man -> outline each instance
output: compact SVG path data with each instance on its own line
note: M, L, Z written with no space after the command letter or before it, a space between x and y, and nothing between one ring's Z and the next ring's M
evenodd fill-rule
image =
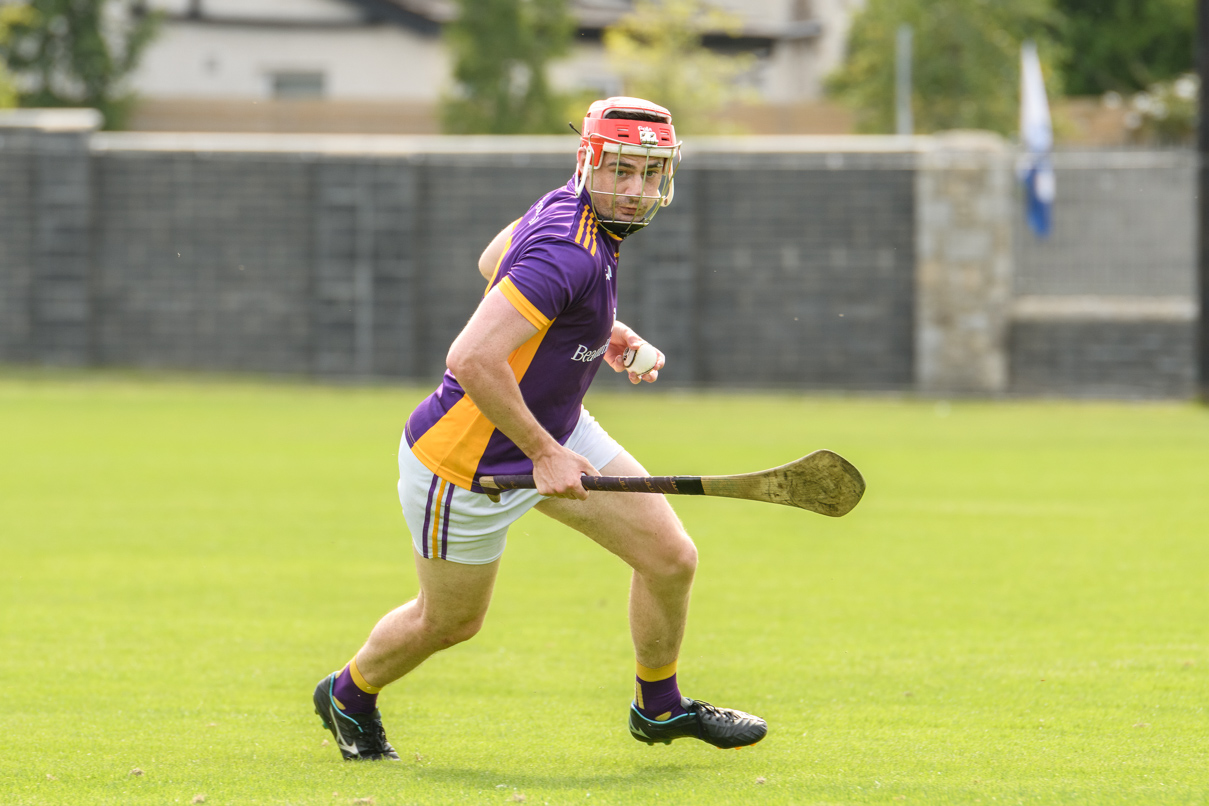
M651 745L690 735L719 747L750 746L764 737L767 725L758 717L682 697L675 676L697 557L695 546L663 496L596 493L589 497L580 475L648 475L642 466L600 427L581 403L602 360L620 373L624 350L644 343L634 331L616 319L616 275L620 241L643 227L671 200L679 147L668 110L638 98L612 98L592 104L584 121L575 175L565 186L547 194L489 244L478 264L489 285L485 297L447 354L448 369L439 388L410 414L399 450L399 496L413 540L420 590L418 597L381 618L356 656L341 670L321 680L313 695L316 711L335 738L345 759L398 759L386 737L376 705L377 693L435 652L471 638L483 624L509 525L532 507L586 535L633 567L629 612L637 663L636 690L628 719L632 736ZM482 475L533 473L537 490L508 490L492 501L477 482ZM631 383L654 382L665 359L660 352L654 368Z

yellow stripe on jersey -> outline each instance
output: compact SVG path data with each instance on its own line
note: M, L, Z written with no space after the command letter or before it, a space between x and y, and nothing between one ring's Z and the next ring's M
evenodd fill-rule
M595 256L597 236L597 221L591 207L585 206L574 241Z
M540 329L546 328L552 320L548 319L537 307L532 304L514 284L509 276L499 283L499 289L505 297L531 324Z
M470 489L479 463L495 429L494 425L477 407L469 396L464 396L412 446L413 453L431 472L465 489ZM548 324L510 355L508 360L518 384L524 376L549 329Z
M517 219L508 226L508 233L503 248L494 268L492 275L488 282L484 295L489 292L497 277L504 258L511 247L512 239L516 226L520 223L521 219Z
M464 396L412 446L413 453L431 472L444 478L448 478L460 487L469 489L478 462L486 448L494 428L492 424L478 409L468 396Z
M578 230L574 239L576 244L586 247L586 240L580 240L584 238L585 226L591 213L591 209L589 206L585 206L584 211L581 217Z

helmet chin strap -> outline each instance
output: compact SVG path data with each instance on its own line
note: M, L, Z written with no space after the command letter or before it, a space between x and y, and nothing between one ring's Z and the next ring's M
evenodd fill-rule
M636 232L644 228L649 224L649 220L625 222L602 220L598 218L599 225L612 234L623 238Z

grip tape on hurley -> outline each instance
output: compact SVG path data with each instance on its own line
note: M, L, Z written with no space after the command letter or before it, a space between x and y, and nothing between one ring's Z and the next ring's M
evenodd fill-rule
M592 491L639 492L660 494L705 495L700 476L629 477L603 476L582 476L581 481L583 488ZM484 476L478 481L485 490L533 489L535 485L533 475L513 475Z

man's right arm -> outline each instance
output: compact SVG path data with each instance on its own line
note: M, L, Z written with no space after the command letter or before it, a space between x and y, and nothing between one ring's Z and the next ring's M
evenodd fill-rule
M588 494L579 479L582 474L598 475L598 471L586 459L561 445L540 424L526 405L508 358L517 349L537 333L537 328L519 313L498 287L487 294L451 347L447 359L447 366L479 410L533 461L538 493L584 499Z

